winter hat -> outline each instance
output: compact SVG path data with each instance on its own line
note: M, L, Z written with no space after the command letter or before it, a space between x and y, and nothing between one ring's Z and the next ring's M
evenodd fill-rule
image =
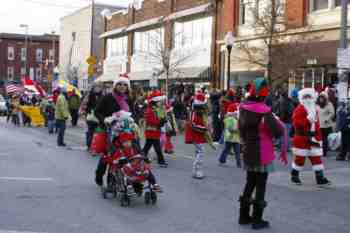
M114 81L113 86L117 86L116 85L121 83L123 84L127 84L129 88L130 86L130 80L127 74L128 73L123 73L125 74L120 74L118 78Z
M194 103L194 105L205 105L207 103L205 94L203 92L199 91L198 91L195 96Z
M236 104L233 104L229 105L229 106L227 110L227 115L231 115L235 114L235 113L237 110L237 105Z
M231 88L227 91L227 96L235 96L236 95L235 91Z
M311 97L316 103L317 95L316 91L312 88L305 88L301 90L300 90L298 94L298 98L300 103L303 103L303 98L308 95L308 96L312 96Z
M150 95L148 99L148 102L157 102L165 100L167 98L158 90L154 90L156 91L153 91Z
M268 90L267 82L265 78L258 78L254 80L250 87L249 92L249 97L267 97L269 93L269 88Z

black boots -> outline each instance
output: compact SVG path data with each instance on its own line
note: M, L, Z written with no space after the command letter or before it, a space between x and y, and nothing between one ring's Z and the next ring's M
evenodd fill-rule
M95 181L98 186L102 186L103 184L103 177L106 171L107 165L104 163L102 158L101 158L98 164L95 174Z
M298 171L294 169L292 169L291 174L291 182L294 184L298 185L302 185L302 183L299 177L299 171Z
M268 228L270 225L268 221L263 220L263 213L264 209L267 205L267 202L263 201L254 201L253 208L252 228L252 229L257 230L265 228Z
M316 171L315 174L317 185L322 186L326 186L331 184L331 183L328 179L324 177L323 171Z
M250 205L252 204L252 200L248 198L244 198L242 195L239 200L240 204L239 222L240 225L246 225L252 223L252 219L250 215Z
M264 208L268 205L265 201L253 201L250 199L244 198L242 195L239 200L240 204L239 224L242 225L252 224L252 229L258 230L260 229L267 228L270 226L269 222L262 219L263 215ZM253 215L251 218L250 213L250 207L253 203Z

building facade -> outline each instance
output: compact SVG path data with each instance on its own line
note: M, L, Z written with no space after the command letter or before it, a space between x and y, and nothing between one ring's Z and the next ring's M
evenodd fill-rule
M21 78L27 75L33 80L35 80L43 86L47 90L51 85L52 72L53 68L57 66L58 62L59 46L59 36L46 34L42 35L27 35L27 49L25 42L26 35L16 34L0 33L0 80L6 83L9 81L21 81Z
M132 82L145 86L162 85L166 78L171 83L179 82L200 83L202 84L211 82L214 73L212 68L214 60L215 36L215 13L216 1L204 0L139 0L130 5L128 9L113 13L112 19L106 21L106 31L99 37L104 40L105 44L104 73L100 79L106 81L115 79L120 73L129 73Z
M337 82L337 49L339 46L341 9L340 8L341 0L279 0L283 6L285 33L286 38L290 38L298 36L302 36L307 44L305 51L303 51L303 64L297 69L290 70L289 84L289 88L313 87L320 88ZM224 43L224 39L223 35L228 31L233 31L237 42L248 41L254 43L261 39L261 35L257 34L252 31L252 16L248 14L248 2L244 0L223 0L225 22L220 26L225 31L218 40L220 55L216 54L223 61L221 65L220 86L225 87L228 78L226 73L227 65L227 61L224 61L227 56L227 51ZM266 68L252 63L240 61L231 56L231 86L243 85L256 77L264 75ZM249 1L257 10L263 4L271 0ZM231 54L238 54L242 51L234 46ZM287 77L281 77L288 81Z
M89 84L92 80L88 80L88 65L86 61L90 56L95 56L97 60L97 66L101 65L103 54L103 50L104 46L103 41L99 40L99 35L104 32L105 21L101 14L104 9L108 9L112 11L116 11L123 8L122 7L99 4L95 4L93 8L92 5L83 8L75 12L64 17L60 21L61 25L60 29L61 33L60 50L60 74L66 79L76 84L80 90L87 91Z

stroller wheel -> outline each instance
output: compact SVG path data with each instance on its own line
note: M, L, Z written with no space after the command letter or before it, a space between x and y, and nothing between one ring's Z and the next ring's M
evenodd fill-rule
M157 194L156 193L152 191L150 194L151 196L152 205L155 205L157 202Z
M150 204L151 200L151 193L149 192L145 192L144 196L145 200L145 204L148 205Z

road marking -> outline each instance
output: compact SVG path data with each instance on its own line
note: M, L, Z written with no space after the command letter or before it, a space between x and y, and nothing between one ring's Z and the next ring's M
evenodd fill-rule
M55 181L51 178L37 178L21 177L0 177L0 180L6 180L21 181L45 181L49 182L50 181ZM1 233L1 230L0 232Z
M24 231L20 231L6 230L0 230L0 233L45 233L43 232L36 232Z

